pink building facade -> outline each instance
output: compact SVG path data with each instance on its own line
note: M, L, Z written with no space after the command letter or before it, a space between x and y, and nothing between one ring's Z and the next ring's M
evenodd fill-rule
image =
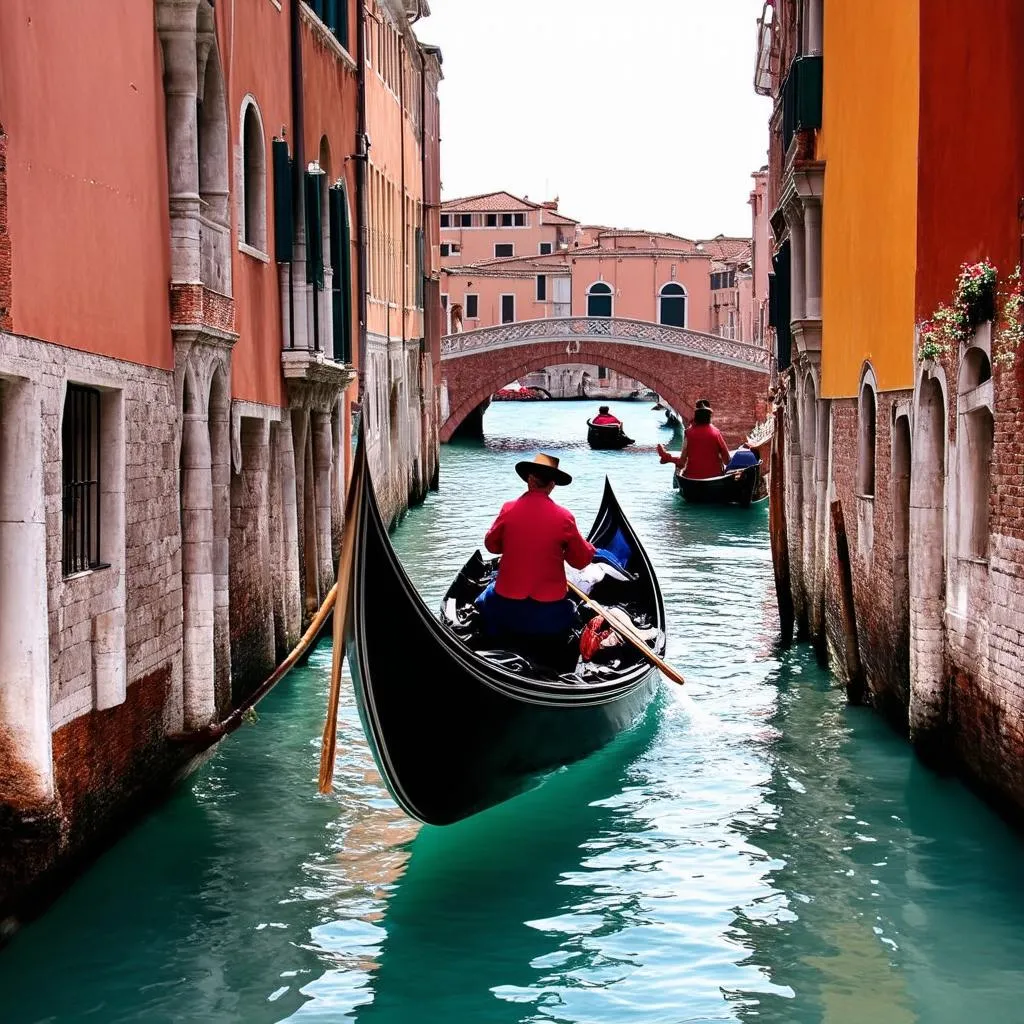
M582 224L557 212L557 200L537 204L504 191L444 202L441 215L442 300L448 334L506 323L553 317L583 316L628 318L725 336L750 343L756 339L751 239L720 236L697 241L668 233L625 230Z

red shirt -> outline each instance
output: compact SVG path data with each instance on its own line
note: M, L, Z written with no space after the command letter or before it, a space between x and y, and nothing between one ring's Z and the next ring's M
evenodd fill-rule
M591 421L595 425L614 425L621 424L619 420L609 414L600 414Z
M705 479L723 475L725 466L730 462L731 454L722 434L713 424L695 425L690 426L686 432L686 460L683 476L694 479Z
M489 552L501 555L495 590L502 597L517 600L529 598L545 602L561 600L567 593L564 561L581 570L592 561L597 549L579 534L573 515L542 492L528 490L518 499L505 503L485 537L485 547Z

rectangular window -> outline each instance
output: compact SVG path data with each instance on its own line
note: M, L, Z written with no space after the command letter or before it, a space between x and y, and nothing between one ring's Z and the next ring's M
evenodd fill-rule
M541 242L539 245L539 255L547 255L552 253L552 243L548 242Z
M490 213L485 215L485 225L488 227L497 227L497 214Z
M472 214L460 214L460 226L468 228L472 226Z
M515 296L510 294L503 294L501 297L501 323L510 323L515 321Z
M526 213L516 213L514 216L514 225L518 227L526 226Z
M478 308L478 295L474 294L467 294L465 297L465 315L467 319L476 319L479 317Z
M536 297L537 301L546 301L546 275L537 275L536 280Z
M609 378L609 373L608 368L603 366L598 366L598 380L605 380Z
M509 227L513 226L513 215L510 213L506 213L501 215L501 227Z
M448 310L449 297L447 293L442 293L440 299L441 297L441 305L443 310Z
M62 424L63 521L62 568L64 577L100 567L100 393L97 389L68 384Z
M450 228L451 224L451 215L446 213L440 214L440 228Z
M512 257L514 254L514 245L510 243L496 243L494 246L494 254L495 258L499 258Z
M459 255L461 252L461 245L458 243L440 243L440 254L442 257L446 257L454 255Z

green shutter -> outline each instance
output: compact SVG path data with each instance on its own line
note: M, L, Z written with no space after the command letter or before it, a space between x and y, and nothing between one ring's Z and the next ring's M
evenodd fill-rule
M320 290L324 288L324 262L322 228L322 211L320 195L320 181L322 173L305 172L305 186L306 262L306 280Z
M275 258L278 263L288 262L292 259L293 247L292 163L289 157L287 143L282 139L274 138L272 145L273 167L275 243Z
M421 308L424 306L425 266L425 243L424 232L421 227L416 230L416 252L417 266L416 305Z
M340 184L329 189L329 208L331 244L330 258L333 276L332 283L333 337L335 359L342 362L351 362L351 282L349 265L350 239L344 189Z

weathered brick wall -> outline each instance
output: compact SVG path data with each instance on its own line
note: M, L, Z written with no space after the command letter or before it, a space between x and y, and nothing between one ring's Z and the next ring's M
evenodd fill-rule
M898 556L895 548L891 438L895 403L910 398L906 392L881 392L877 395L874 500L858 495L858 412L856 399L832 400L832 497L841 503L851 561L859 660L867 690L864 698L905 731L909 698L908 600L905 575L893 570ZM846 682L848 666L844 662L845 625L841 612L841 580L835 533L830 518L825 585L825 626L833 663ZM801 587L810 581L800 580Z
M540 368L571 362L602 365L644 382L663 396L671 406L689 418L698 399L709 398L715 411L715 422L732 446L744 441L748 431L766 415L768 378L765 373L727 364L637 346L583 341L570 358L563 344L551 342L517 346L443 360L440 373L446 384L451 414L440 430L441 442L448 441L461 421L478 405L502 386Z
M987 576L981 583L982 600L973 600L964 627L950 628L947 639L950 739L954 754L969 774L998 801L1012 807L1018 816L1024 811L1024 591L1024 452L1020 444L1024 429L1024 363L1019 353L1013 367L994 366L994 428L990 486L990 543ZM956 416L955 407L950 414L951 430ZM972 568L983 573L983 565Z
M8 223L7 162L7 137L1 124L0 127L0 330L10 330L12 325L12 313L11 260L12 254Z

